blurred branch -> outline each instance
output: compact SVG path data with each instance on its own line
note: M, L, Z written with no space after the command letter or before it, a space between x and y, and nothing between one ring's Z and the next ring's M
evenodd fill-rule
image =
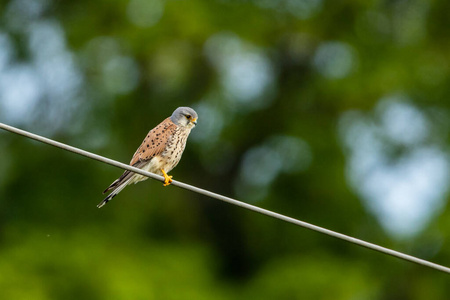
M218 194L193 186L178 181L172 180L172 185L217 199L270 217L274 218L324 234L370 249L408 261L450 274L450 268L421 259L393 250L339 233L314 225L283 215L264 209ZM122 169L131 171L163 182L164 177L151 173L142 170L99 155L52 140L2 123L0 123L0 128L50 145L102 162Z

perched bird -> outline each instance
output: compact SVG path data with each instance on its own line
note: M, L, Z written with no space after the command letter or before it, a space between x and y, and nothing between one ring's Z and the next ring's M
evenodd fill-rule
M149 132L133 156L130 165L149 172L164 176L164 186L169 185L172 181L172 176L167 175L179 162L185 148L186 142L192 128L196 126L198 117L197 113L192 108L186 107L180 107L175 110L171 116L167 118ZM114 197L128 185L142 181L147 179L148 177L126 170L121 177L114 181L103 193L113 190L102 202L97 205L99 209Z

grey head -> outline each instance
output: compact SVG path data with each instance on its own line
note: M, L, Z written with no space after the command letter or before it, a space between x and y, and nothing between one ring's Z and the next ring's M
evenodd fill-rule
M197 114L192 108L188 107L178 107L173 113L170 118L173 123L179 126L184 127L192 128L193 127L197 124L198 115Z

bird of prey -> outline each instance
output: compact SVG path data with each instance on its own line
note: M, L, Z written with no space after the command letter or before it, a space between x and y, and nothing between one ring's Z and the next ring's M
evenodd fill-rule
M149 132L133 156L130 165L149 172L164 176L164 186L169 185L172 181L172 176L167 175L179 162L185 148L186 142L192 128L196 126L198 117L197 113L192 108L186 107L179 107L174 111L172 115L164 120ZM123 174L108 187L103 193L112 191L104 200L97 205L99 209L114 197L128 185L142 181L147 179L148 177L126 170Z

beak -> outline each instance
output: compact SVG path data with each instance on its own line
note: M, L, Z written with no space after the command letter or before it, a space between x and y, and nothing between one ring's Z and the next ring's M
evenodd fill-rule
M197 125L197 118L195 118L191 120L191 124L192 123L195 125Z

